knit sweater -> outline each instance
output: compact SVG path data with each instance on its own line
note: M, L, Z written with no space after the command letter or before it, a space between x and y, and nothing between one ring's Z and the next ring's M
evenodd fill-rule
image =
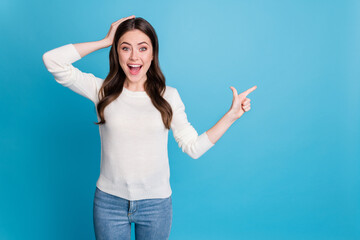
M169 161L167 148L168 142L168 129L164 126L160 112L153 105L150 98L145 91L131 91L124 86L121 95L104 108L105 124L99 125L99 129L101 144L101 152L100 175L96 183L97 188L105 192L129 200L136 200L158 198L166 198L171 196ZM80 59L80 55L73 44L68 44L45 52L43 58L44 65L58 83L91 100L96 107L99 101L98 92L104 80L89 73L84 73L71 64ZM205 131L200 136L192 125L188 122L185 107L176 88L167 85L163 97L171 106L173 113L171 128L174 137L180 148L192 158L197 159L214 145L209 139ZM98 113L96 118L100 121Z

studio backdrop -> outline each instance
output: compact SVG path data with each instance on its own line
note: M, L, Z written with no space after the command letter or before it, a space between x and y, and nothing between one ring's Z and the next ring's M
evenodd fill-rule
M1 44L1 73L0 190L0 239L8 240L25 239L95 239L92 215L93 196L100 169L100 140L95 108L92 102L56 82L43 64L42 55L47 51L66 44L100 40L106 36L112 22L131 15L144 18L154 26L159 38L159 60L167 85L177 88L183 100L188 120L200 134L209 129L230 109L233 96L230 86L235 87L239 93L255 85L257 89L248 96L251 100L251 109L235 122L214 146L198 159L193 159L181 150L169 130L168 149L173 206L173 220L170 240L217 240L221 239L278 240L360 239L360 52L360 2L339 0L332 1L250 0L194 1L48 1L2 0L0 4ZM72 64L82 71L104 79L109 71L109 47L92 53Z

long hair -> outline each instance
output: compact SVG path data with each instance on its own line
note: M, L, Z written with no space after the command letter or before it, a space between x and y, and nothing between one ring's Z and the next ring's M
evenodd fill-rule
M117 98L122 92L126 76L120 65L117 49L118 49L118 42L122 35L129 31L137 29L143 32L150 38L153 49L153 59L149 68L146 74L147 78L144 84L144 88L147 94L150 98L153 105L160 111L164 125L169 130L173 113L170 105L163 97L166 87L165 78L160 68L158 57L159 45L157 35L154 28L144 19L140 17L136 18L128 19L120 24L117 29L114 36L114 40L109 53L110 70L101 87L98 94L99 101L96 107L101 121L93 123L100 125L105 123L104 111L105 107Z

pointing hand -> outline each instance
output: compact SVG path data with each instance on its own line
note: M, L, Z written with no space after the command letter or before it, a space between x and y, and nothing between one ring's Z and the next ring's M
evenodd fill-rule
M233 114L236 119L240 118L244 113L245 112L250 110L250 99L246 96L257 88L257 86L253 86L253 87L243 92L238 95L237 91L234 87L230 87L233 92L233 98L232 105L229 111L230 112Z

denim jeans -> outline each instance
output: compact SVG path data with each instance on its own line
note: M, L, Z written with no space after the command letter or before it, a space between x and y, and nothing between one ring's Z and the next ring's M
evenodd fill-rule
M96 240L131 240L131 223L135 223L135 236L136 240L166 240L169 238L172 221L172 201L171 196L167 198L147 199L130 201L126 199L106 193L96 187L93 206L93 220Z

